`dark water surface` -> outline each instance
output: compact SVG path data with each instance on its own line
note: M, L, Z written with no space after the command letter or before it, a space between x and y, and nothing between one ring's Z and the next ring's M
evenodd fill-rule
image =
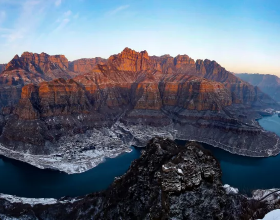
M0 193L14 195L22 197L35 198L58 198L64 196L78 196L106 189L113 181L114 177L122 175L126 172L133 160L139 157L141 153L139 148L132 147L132 153L125 153L115 158L110 158L93 169L83 173L69 175L65 173L56 171L39 169L28 164L3 157L0 157Z
M99 165L95 168L83 173L69 175L61 172L49 170L42 170L25 163L2 157L0 157L0 193L15 195L23 197L36 198L44 197L47 198L58 198L64 196L78 196L106 189L113 181L115 176L119 176L125 173L133 160L138 158L141 153L139 148L132 147L132 152L123 154L115 158L109 159ZM241 192L249 193L255 189L275 188L280 188L280 156L265 158L253 158L235 155L229 153L223 150L204 144L207 149L211 150L220 162L223 173L222 179L224 184L229 184L234 187L238 187ZM265 117L259 120L260 125L265 129L277 133L280 137L280 118L276 115L269 117Z
M207 145L206 144L206 148L212 151L212 152L220 162L223 174L222 179L223 183L236 187L242 192L250 194L251 190L257 189L280 188L280 154L274 157L264 158L253 158L235 155L229 153L223 150ZM280 119L277 114L270 117L265 117L259 120L259 124L266 130L274 132L280 137Z

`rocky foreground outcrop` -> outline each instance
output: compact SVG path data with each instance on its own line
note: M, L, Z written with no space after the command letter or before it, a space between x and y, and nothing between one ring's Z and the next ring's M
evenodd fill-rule
M205 60L199 60L195 61L187 55L180 55L173 57L166 55L159 57L148 55L147 51L137 52L126 47L121 53L111 56L108 60L96 59L75 61L68 66L68 62L64 56L50 56L46 54L35 54L25 53L20 57L16 57L6 66L6 70L0 75L2 81L1 94L2 114L0 118L0 153L6 156L25 161L42 168L55 168L71 173L84 171L93 167L96 163L106 156L120 153L132 145L145 146L148 140L155 136L165 136L173 139L194 140L210 144L234 153L250 156L269 156L278 154L280 150L280 144L279 137L272 133L264 131L255 120L260 117L259 112L267 108L280 108L276 102L257 88L243 81L226 70L215 61ZM77 75L73 79L69 68L73 68ZM57 72L62 77L49 81ZM22 71L27 74L28 80L21 77ZM24 84L16 85L12 84L23 80ZM37 78L36 74L49 78ZM81 73L93 68L89 73ZM70 169L70 163L76 165ZM30 80L35 83L25 84ZM15 79L13 74L19 74Z
M197 144L193 142L185 146L178 146L172 141L168 139L158 138L151 139L139 159L133 161L129 169L123 176L116 178L110 187L105 191L71 199L63 198L59 200L51 199L20 199L15 197L0 195L0 218L8 220L11 219L62 219L128 219L204 219L224 219L228 220L253 219L258 219L263 218L266 213L280 206L279 199L274 201L263 199L262 196L254 198L248 198L227 187L223 187L221 180L221 171L219 163L210 153ZM261 194L255 192L256 196Z

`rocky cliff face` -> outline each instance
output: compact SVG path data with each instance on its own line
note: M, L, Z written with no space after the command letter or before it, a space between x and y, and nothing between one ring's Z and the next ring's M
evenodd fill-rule
M254 198L250 199L242 195L238 194L236 190L231 190L222 186L221 177L222 173L218 162L211 154L196 143L191 143L183 147L177 146L172 140L157 138L153 138L148 144L146 148L142 153L141 157L133 162L127 172L123 176L116 178L112 185L106 190L102 192L92 194L82 197L70 199L65 198L50 201L41 199L37 203L35 198L30 205L27 199L17 199L10 197L1 196L0 201L0 217L4 219L70 219L198 219L230 219L234 220L247 219L258 219L263 218L265 214L271 210L278 208L277 202L268 204L264 200L260 201Z
M39 83L45 81L49 81L53 79L60 78L58 77L68 79L78 75L79 74L69 71L68 66L68 61L64 55L59 55L51 56L45 53L37 54L30 53L25 51L20 57L17 55L7 64L5 70L0 76L0 83L7 85L22 85L30 83Z
M21 90L24 85L32 83L34 84L38 84L42 82L49 81L54 79L59 78L69 79L78 75L78 73L73 72L69 70L68 61L64 55L59 55L51 56L45 53L37 54L30 53L25 51L20 57L17 55L6 65L3 71L0 75L0 92L1 90L0 108L6 107L5 112L11 111L7 109L13 108L15 104L19 102Z
M98 64L106 64L107 60L99 57L95 58L85 59L80 59L70 62L69 63L69 69L70 71L82 74L91 72L95 67Z
M165 55L160 57L153 56L149 57L147 51L143 51L139 53L135 51L128 48L125 48L120 54L111 56L108 61L109 70L115 68L119 71L131 71L135 72L140 71L156 71L160 72L165 75L175 75L180 74L191 75L208 79L212 81L220 82L224 84L232 93L232 98L234 103L239 103L250 104L254 103L260 106L259 101L263 101L272 103L273 101L267 96L261 93L260 91L244 81L241 80L233 74L221 67L217 62L208 60L199 60L195 61L186 55L179 55L174 58L169 55Z
M280 91L280 78L274 75L264 74L249 74L243 73L245 74L236 74L236 76L249 83L260 88L260 89L271 97L275 100L279 102L280 102L280 95L279 97Z
M99 64L94 67L91 72L66 81L62 79L38 84L35 92L26 87L33 88L33 85L27 85L23 90L21 104L26 99L30 101L31 94L25 95L26 92L31 91L38 97L38 104L37 109L40 114L38 117L43 117L54 116L73 113L72 109L76 108L77 104L81 109L76 112L84 110L90 112L91 109L97 110L104 109L123 108L150 110L159 110L166 106L171 106L189 110L206 111L204 110L220 111L227 106L234 104L243 104L251 107L256 104L260 105L273 104L273 100L268 97L252 86L242 81L227 71L215 62L212 62L208 60L195 62L186 55L173 58L165 56L159 58L149 57L146 51L138 53L127 48L122 53L109 57L107 64L103 65ZM28 119L19 111L15 111L21 118ZM52 111L52 107L56 107L56 112Z
M267 107L280 108L275 102L256 88L244 82L223 68L214 61L204 60L195 61L186 55L178 56L174 58L168 55L157 57L150 57L146 51L137 52L127 48L119 54L111 56L104 64L98 64L89 72L67 80L60 78L55 80L33 83L26 85L22 88L21 97L17 104L10 107L3 108L2 132L0 138L1 143L5 145L5 155L26 161L22 155L14 155L11 151L26 153L51 155L63 151L66 144L58 141L63 137L69 140L75 135L81 138L84 133L90 132L104 140L103 146L108 146L118 140L118 146L128 146L132 144L143 146L151 137L166 134L171 138L190 139L200 141L220 147L234 153L252 156L269 156L279 153L280 147L280 140L275 134L263 131L254 119L259 117L256 111ZM16 70L19 65L23 72L29 70L22 64L33 58L25 54L22 58L16 58L7 68L11 66ZM67 67L67 62L60 57L52 58L59 70ZM38 59L34 59L34 65L39 68L48 70L48 65ZM38 167L47 167L45 163L50 164L41 158ZM92 168L92 163L82 169L76 169L80 172ZM75 156L71 156L75 162L81 159L78 152ZM101 141L93 142L99 148ZM59 163L72 161L65 158ZM2 104L7 105L7 95ZM86 145L86 141L82 140L82 145ZM18 94L18 90L14 90L13 93Z

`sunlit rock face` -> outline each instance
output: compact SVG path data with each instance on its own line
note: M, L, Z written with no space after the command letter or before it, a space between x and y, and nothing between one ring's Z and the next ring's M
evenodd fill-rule
M87 60L83 59L69 63L65 56L50 56L46 54L37 54L25 53L20 57L16 56L6 67L5 71L0 75L1 85L1 101L3 117L0 140L5 146L5 154L11 156L11 150L16 150L22 153L49 155L56 152L62 152L66 149L58 142L62 137L81 136L88 131L102 139L107 140L104 145L108 146L113 142L111 133L116 137L120 146L129 146L133 144L143 147L151 137L166 135L172 139L195 140L210 144L238 154L252 156L270 156L279 153L279 138L272 133L263 131L255 120L260 115L256 112L268 107L279 108L277 103L258 89L243 81L227 71L216 62L208 60L199 60L195 61L187 55L179 55L173 58L169 55L159 56L149 56L147 51L137 52L126 47L121 53L110 56L108 60L98 58ZM50 162L41 159L37 165L43 167ZM21 154L12 158L27 160ZM78 161L79 153L72 159ZM102 142L97 142L95 146L100 147ZM82 170L91 169L90 165ZM86 145L86 141L82 140L82 145Z
M19 219L62 219L114 219L118 218L125 219L195 219L199 220L212 219L230 219L234 220L247 219L258 219L263 218L266 213L278 207L277 203L272 202L268 204L264 201L259 201L258 198L249 198L240 194L236 190L233 192L223 186L221 180L222 173L220 167L219 162L213 157L211 153L202 148L199 144L192 142L185 146L179 146L169 139L164 138L152 138L148 143L140 158L132 162L131 166L125 174L120 177L117 177L108 189L102 192L95 193L75 198L47 199L31 199L21 198L5 195L0 195L0 217L4 219L7 217Z
M22 100L29 99L32 95L24 94L29 91L38 98L41 116L46 118L46 107L50 110L50 106L57 106L56 113L49 113L49 116L62 114L73 113L72 109L77 105L84 110L119 107L128 106L137 109L146 109L159 110L164 106L176 106L192 110L218 110L223 106L227 106L232 104L231 92L221 83L186 74L166 74L161 71L154 70L149 57L146 51L138 53L127 48L120 54L109 57L108 63L103 65L99 64L89 73L77 77L72 80L57 80L41 83L36 86L37 90L29 89L35 87L31 84L24 87L22 91ZM172 60L175 69L180 68L184 65L189 65L194 66L194 62L187 56L179 56ZM21 115L19 111L16 112Z
M71 62L69 62L69 70L74 72L82 74L91 72L97 64L106 64L107 60L99 57L96 58L82 59L75 60Z
M68 62L64 55L59 55L51 56L45 53L36 54L25 52L20 57L17 55L6 65L5 70L0 76L1 89L3 94L1 107L9 105L13 105L18 102L20 98L19 91L22 86L32 83L37 85L43 82L50 81L57 78L69 79L72 78L77 82L84 86L85 90L93 96L88 98L95 102L107 103L109 107L123 103L137 104L136 108L147 109L159 109L165 105L177 105L188 109L207 110L205 109L215 110L219 109L217 102L222 102L221 104L225 106L236 104L256 105L260 106L273 103L273 101L256 88L244 82L227 71L214 61L206 60L197 60L196 62L187 55L179 55L174 58L168 55L157 57L148 55L147 51L137 52L126 47L121 53L112 56L107 60L101 58L85 59ZM107 95L101 98L107 101L100 101L100 96L101 92ZM75 78L78 74L85 74ZM57 86L55 82L50 82L55 86ZM212 101L217 97L219 101ZM210 97L212 93L215 97Z
M38 54L34 53L25 52L20 56L16 55L6 66L5 64L5 69L1 71L2 66L0 69L0 89L1 93L0 108L6 107L10 108L14 107L16 103L18 103L21 96L20 93L23 86L31 83L38 84L42 82L49 81L59 78L70 79L80 74L69 70L68 62L67 58L63 55L57 55L51 56L45 53ZM7 112L7 109L4 110Z
M34 53L24 52L20 57L17 55L7 64L4 71L0 76L0 80L1 84L14 85L22 85L30 83L39 83L44 81L48 81L59 77L67 79L71 78L79 74L69 71L68 66L68 62L67 58L63 55L57 55L51 56L45 53L38 54Z

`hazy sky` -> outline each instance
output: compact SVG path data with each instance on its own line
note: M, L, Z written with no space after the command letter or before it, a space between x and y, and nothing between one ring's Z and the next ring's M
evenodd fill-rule
M138 51L147 50L150 55L158 55L169 54L173 56L180 54L186 54L195 59L207 59L215 60L228 70L234 72L267 73L280 75L280 0L110 0L0 0L0 63L6 63L12 59L15 54L21 54L25 51L40 53L45 52L52 55L57 54L64 54L70 60L100 56L106 58L113 54L121 52L126 46Z

